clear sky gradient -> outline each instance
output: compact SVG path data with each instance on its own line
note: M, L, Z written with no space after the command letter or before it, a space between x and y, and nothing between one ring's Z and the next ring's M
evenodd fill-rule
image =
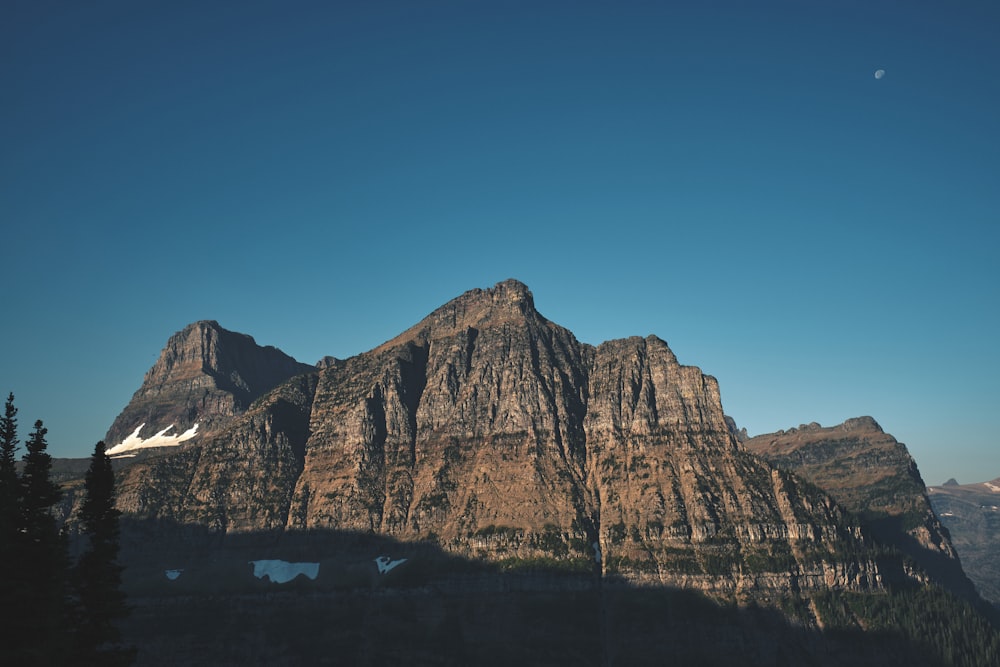
M720 379L724 409L752 434L869 414L909 447L928 483L985 481L1000 475L997 416L1000 399L1000 6L995 2L571 2L466 0L459 2L62 2L7 0L0 11L0 210L4 308L0 344L0 392L15 392L22 437L38 417L47 424L52 454L85 457L128 401L170 335L198 319L212 319L312 364L326 354L343 358L376 347L463 291L513 277L530 285L540 311L588 343L654 333L668 342L680 360Z

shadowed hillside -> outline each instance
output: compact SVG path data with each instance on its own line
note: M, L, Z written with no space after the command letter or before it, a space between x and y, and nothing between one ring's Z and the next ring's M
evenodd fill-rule
M662 664L743 665L984 665L1000 656L1000 636L966 604L935 587L909 585L894 591L865 594L831 591L787 595L773 607L740 604L670 587L636 587L620 579L558 569L553 563L530 563L506 567L455 557L430 544L405 543L382 536L324 530L295 533L264 533L229 536L158 521L128 522L125 528L126 585L134 611L125 626L126 638L139 647L138 665L469 665L658 665ZM283 585L256 578L250 561L266 558L320 564L315 579L303 575ZM404 563L381 575L374 559L385 554Z

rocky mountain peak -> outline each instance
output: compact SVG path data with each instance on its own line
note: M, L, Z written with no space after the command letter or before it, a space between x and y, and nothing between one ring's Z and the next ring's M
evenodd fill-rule
M105 439L110 449L129 438L136 443L167 429L167 434L180 434L199 425L198 433L203 434L221 426L243 411L256 399L291 377L316 369L301 363L272 346L259 346L251 336L227 330L213 320L202 320L193 323L171 336L156 362L146 373L142 385L108 431Z
M879 433L885 433L873 417L867 416L852 418L845 420L840 428L846 431L873 431Z
M508 324L525 325L529 323L549 325L548 321L535 310L533 295L526 285L514 279L509 279L496 284L491 288L469 290L438 308L414 326L393 339L376 348L373 352L379 352L410 343L422 344L439 339L448 338L466 331Z
M540 314L535 309L533 296L527 286L516 280L511 279L498 283L491 288L470 290L436 310L431 316L443 316L445 322L449 317L470 325L504 321L541 318Z

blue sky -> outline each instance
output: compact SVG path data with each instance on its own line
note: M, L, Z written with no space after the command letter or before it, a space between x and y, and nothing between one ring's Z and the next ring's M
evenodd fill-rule
M530 285L540 312L589 343L650 332L668 341L680 360L719 378L725 410L752 434L869 414L909 447L928 483L984 481L1000 475L997 427L1000 303L1000 8L993 2L586 2L48 2L11 0L0 12L0 196L5 312L0 349L0 392L15 391L23 435L41 417L56 456L85 456L128 401L169 336L194 320L213 319L310 363L327 354L344 357L373 348L462 291L514 277Z

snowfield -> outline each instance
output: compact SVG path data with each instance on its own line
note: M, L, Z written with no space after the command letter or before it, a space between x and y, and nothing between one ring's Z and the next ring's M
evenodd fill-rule
M249 562L254 567L253 575L260 579L266 578L273 583L287 583L302 574L314 581L318 575L319 567L319 562L289 562L281 560L258 560Z
M183 442L195 437L198 427L197 423L189 429L179 435L168 435L168 432L175 426L172 424L145 440L138 435L147 424L143 423L131 434L120 443L106 450L106 454L113 457L118 456L132 456L136 454L126 454L132 451L145 448L178 446Z
M392 561L390 557L385 555L375 558L374 560L378 568L380 574L385 574L387 573L396 567L407 561L405 558L393 561Z

